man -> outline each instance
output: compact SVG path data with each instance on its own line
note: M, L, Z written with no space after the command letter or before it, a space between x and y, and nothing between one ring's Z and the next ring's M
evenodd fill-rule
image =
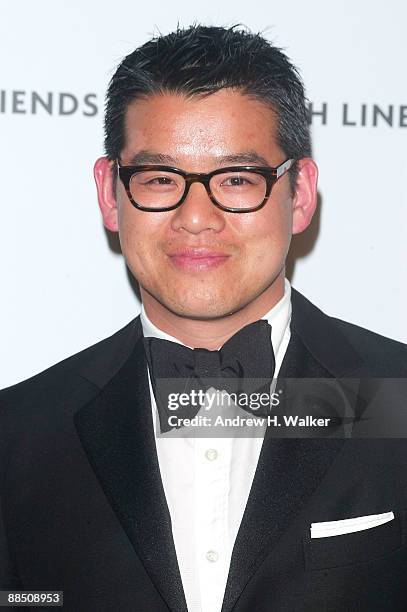
M64 591L64 609L71 611L195 612L405 610L407 605L406 569L407 451L404 440L347 439L323 434L316 437L280 439L269 425L261 436L165 437L167 421L158 397L158 380L191 371L193 380L220 373L226 385L236 378L297 379L364 379L406 377L407 347L323 314L285 281L285 262L292 235L307 229L316 207L317 169L312 157L303 88L297 72L283 53L259 36L235 29L196 26L151 40L124 59L109 85L106 110L106 156L96 161L94 173L105 227L118 234L127 264L140 286L142 314L115 335L1 394L1 587L8 590Z

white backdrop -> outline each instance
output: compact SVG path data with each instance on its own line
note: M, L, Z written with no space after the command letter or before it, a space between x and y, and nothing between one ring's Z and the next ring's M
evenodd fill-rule
M287 2L228 0L192 3L185 0L153 3L64 0L2 1L0 7L0 63L1 267L2 273L0 387L22 380L116 331L139 312L139 304L130 285L122 257L110 247L98 210L92 174L93 161L102 153L103 96L109 79L121 58L158 31L165 33L196 21L211 25L243 24L266 35L284 49L302 73L314 111L325 112L313 119L314 155L320 167L320 213L308 236L294 243L293 284L328 313L407 342L406 307L407 88L405 75L407 6L404 0L363 0L336 2L291 0Z

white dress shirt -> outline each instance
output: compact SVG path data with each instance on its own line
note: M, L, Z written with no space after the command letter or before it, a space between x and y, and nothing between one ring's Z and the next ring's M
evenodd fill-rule
M246 505L263 442L263 437L187 438L175 438L155 437L161 476L172 523L172 530L179 568L189 612L220 612L227 580L233 547ZM272 328L271 337L276 363L275 376L277 376L290 339L291 299L291 285L286 279L284 297L262 318L268 321ZM179 340L158 329L148 318L142 305L140 315L144 337L156 337L182 344ZM151 404L155 432L157 427L158 415L149 375Z

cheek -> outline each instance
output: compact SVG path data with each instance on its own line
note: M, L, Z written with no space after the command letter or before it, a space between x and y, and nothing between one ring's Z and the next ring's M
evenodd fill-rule
M162 232L162 220L159 213L154 214L137 210L130 204L122 202L119 208L119 236L122 252L129 268L138 281L156 277L164 268L160 250L158 247L159 238Z
M143 211L137 211L130 204L131 210L127 204L121 204L119 207L119 213L118 217L119 225L119 235L121 247L126 260L131 265L137 265L139 261L143 261L148 250L148 244L145 239L146 235L151 235L150 230L147 229L148 221L145 217L141 217Z
M258 211L261 215L243 220L240 224L238 232L240 234L244 248L244 256L247 261L252 261L253 266L258 265L262 266L268 262L279 260L286 255L291 238L291 233L292 222L289 205L282 205L277 207L271 208L272 202L270 208Z

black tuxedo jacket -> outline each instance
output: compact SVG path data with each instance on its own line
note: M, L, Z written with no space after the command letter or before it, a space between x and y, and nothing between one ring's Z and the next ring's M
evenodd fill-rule
M139 317L116 334L0 394L0 482L1 490L0 537L0 589L63 590L65 612L183 612L187 610L172 537L170 517L162 485L153 434L149 390ZM339 611L407 611L407 441L403 439L275 439L267 431L248 501L233 552L222 612ZM289 377L407 377L407 347L347 323L326 316L293 289L292 337L280 373ZM310 539L310 523L383 513L393 510L395 520L365 531L319 539Z

